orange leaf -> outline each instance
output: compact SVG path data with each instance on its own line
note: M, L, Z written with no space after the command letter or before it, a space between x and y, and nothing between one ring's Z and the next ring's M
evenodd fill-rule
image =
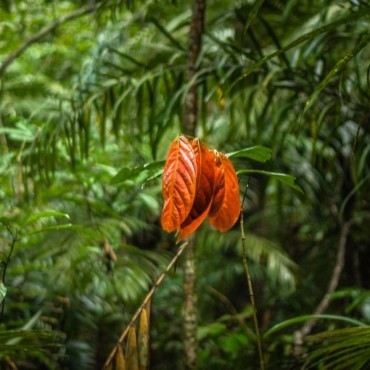
M223 202L225 194L225 171L220 153L216 150L214 150L215 174L214 186L213 193L213 199L211 207L209 214L210 217L216 214Z
M171 232L180 227L190 212L194 201L196 190L197 167L195 154L190 141L185 136L179 136L172 143L168 153L163 173L162 188L162 192L165 203L163 208L161 222L164 230Z
M222 153L216 153L216 174L214 194L214 199L209 216L209 223L222 232L229 230L235 223L239 216L241 208L239 192L239 186L237 176L231 161ZM220 184L216 182L220 180Z
M196 138L192 143L192 144L197 161L197 168L196 193L193 206L187 218L181 225L181 231L177 241L179 241L183 239L198 228L207 216L211 207L213 194L215 175L215 168L214 153L211 151Z

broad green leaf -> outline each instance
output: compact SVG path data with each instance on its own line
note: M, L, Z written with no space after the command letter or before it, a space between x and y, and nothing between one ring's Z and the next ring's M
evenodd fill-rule
M269 148L261 146L255 146L253 147L247 148L232 152L227 154L228 158L235 157L244 157L252 159L259 162L265 162L271 159L271 156L272 150Z
M88 231L89 230L83 227L84 226L69 224L63 224L61 225L54 225L36 229L31 230L23 236L28 236L39 233L43 232L56 231L63 231L67 230L72 231L83 231L87 230Z
M33 222L43 218L58 217L63 217L68 219L70 218L68 214L66 213L50 210L48 211L44 211L32 214L26 220L24 224L24 226L26 226Z
M250 174L255 173L265 175L273 178L296 190L300 192L300 193L304 193L301 187L295 183L295 177L287 174L268 171L262 170L256 170L250 169L252 170L241 170L237 172L238 175L243 174Z
M119 184L124 182L128 180L132 180L133 179L140 175L143 171L148 171L153 172L163 167L165 162L166 161L155 161L137 167L131 168L125 167L120 170L111 180L111 184Z
M158 171L157 171L152 175L150 177L146 178L145 182L148 182L156 179L160 177L163 173L163 169L162 169Z

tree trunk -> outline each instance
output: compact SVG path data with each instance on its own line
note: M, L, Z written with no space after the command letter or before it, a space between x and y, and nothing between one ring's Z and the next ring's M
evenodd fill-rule
M193 9L189 40L189 49L187 69L187 82L193 82L190 86L185 98L185 102L183 122L183 130L186 135L195 136L196 129L196 125L198 118L198 101L197 84L194 78L197 71L197 63L201 48L205 8L205 0L193 0ZM194 249L193 237L190 237L188 247L185 255L184 268L184 292L185 296L183 309L184 323L184 340L185 370L193 370L197 368L197 343L196 334L197 328L196 295L195 291L196 271L196 263Z
M193 370L197 368L197 349L198 345L196 336L197 328L197 312L196 307L197 297L195 292L196 270L196 262L192 235L189 238L189 243L185 254L184 269L184 301L183 312L184 334L183 338L185 361L185 369L189 370Z
M193 11L190 31L189 40L189 49L187 69L187 82L193 82L189 88L185 98L184 121L184 133L190 135L195 136L196 123L198 119L198 103L197 84L194 78L197 71L197 63L201 48L205 8L205 0L193 0Z

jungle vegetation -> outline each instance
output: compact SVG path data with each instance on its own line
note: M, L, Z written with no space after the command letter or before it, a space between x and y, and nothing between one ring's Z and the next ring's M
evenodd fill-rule
M101 369L121 335L153 285L180 248L175 235L163 231L160 220L163 205L161 175L170 143L181 133L197 137L212 148L235 155L230 157L238 175L244 224L246 256L253 287L252 292L245 276L240 223L223 234L205 222L190 239L192 256L181 255L152 295L148 327L150 370L211 369L369 369L370 363L370 3L365 0L213 0L141 0L0 0L0 368L4 369ZM184 304L190 297L194 306L193 339L184 341ZM197 108L192 128L184 117L189 113L186 101L195 88ZM202 5L204 13L197 40L193 38L192 21ZM191 290L183 288L189 259L196 269ZM255 300L257 333L251 297ZM188 360L192 350L196 360Z

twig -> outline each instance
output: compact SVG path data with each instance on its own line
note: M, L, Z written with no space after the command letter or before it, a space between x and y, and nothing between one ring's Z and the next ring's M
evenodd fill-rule
M86 7L82 8L64 17L53 22L49 25L43 28L38 32L28 39L15 51L3 60L0 67L0 79L4 75L8 67L20 56L31 46L35 43L41 40L48 34L56 29L60 26L68 22L85 15L93 12L98 9L101 5L96 3Z
M120 346L125 338L129 331L130 327L132 327L139 316L144 307L148 304L152 297L156 289L162 282L167 274L177 261L189 243L186 241L181 245L172 259L165 269L156 281L149 292L144 299L142 303L132 317L130 321L121 335L116 345L111 352L106 361L102 369L107 369L111 362L117 350L118 346Z
M241 213L241 217L240 221L241 231L242 246L243 260L243 264L247 280L250 298L252 306L254 323L256 334L257 344L259 356L260 364L260 370L264 370L264 362L262 348L261 338L260 333L257 316L257 310L254 297L254 293L252 284L251 277L248 264L246 250L246 240L244 230L244 218L242 210ZM244 199L243 202L244 204Z
M326 311L329 305L331 296L336 289L338 285L341 273L344 265L345 257L345 252L347 241L348 236L353 220L344 223L341 230L338 249L337 253L335 266L330 280L328 286L326 293L314 311L314 315L319 315ZM311 319L304 324L301 329L295 332L294 337L294 345L295 347L294 352L298 357L301 353L301 347L303 343L303 338L309 334L317 323L317 319Z

